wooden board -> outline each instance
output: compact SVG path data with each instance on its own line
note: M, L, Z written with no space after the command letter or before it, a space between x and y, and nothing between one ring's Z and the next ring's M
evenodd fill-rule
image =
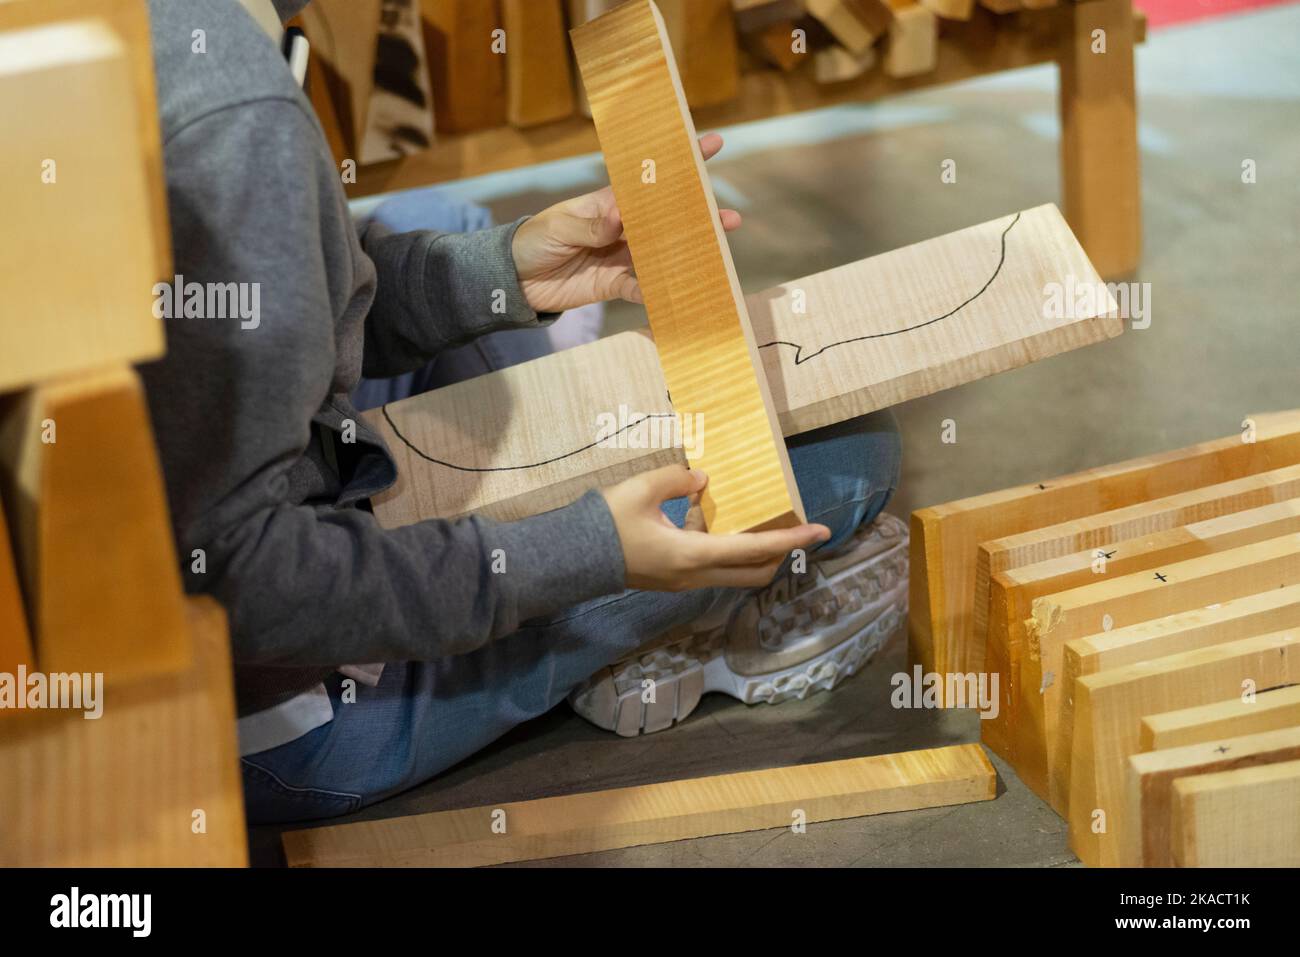
M824 25L841 45L853 53L862 54L879 38L887 32L892 18L888 6L880 0L807 0L807 12Z
M991 576L985 659L987 672L998 674L1000 703L997 716L980 722L983 744L1014 764L1016 760L1012 744L1019 709L1021 656L1026 642L1024 620L1032 615L1032 602L1037 598L1101 580L1100 576L1114 577L1300 531L1300 497L1149 534L1002 571Z
M1044 285L1067 275L1086 275L1088 263L1054 207L1044 206L793 282L748 297L748 310L783 435L798 434L1050 356L1119 332L1122 324L1114 319L1045 320L1040 300ZM515 519L567 503L603 481L683 458L680 450L650 447L632 431L614 437L617 449L594 446L602 420L623 422L671 412L655 351L637 333L628 333L420 396L366 414L385 436L399 463L398 485L374 499L377 517L389 527L431 517L455 517L475 510L500 519ZM518 412L541 407L551 410L544 420ZM709 448L714 435L705 421L704 444ZM696 419L683 418L683 436Z
M27 5L19 2L15 19L7 5L0 5L0 143L0 179L6 228L0 231L0 296L4 303L4 320L0 324L0 392L105 363L154 359L164 351L163 323L153 313L152 287L158 278L151 172L156 173L142 157L156 146L157 134L142 143L139 111L153 107L152 97L142 101L133 85L132 55L148 56L148 49L133 52L106 20L61 21L24 29L9 29L13 19L22 24ZM58 237L47 242L33 240L42 236Z
M746 831L791 826L800 810L806 823L993 799L996 788L996 774L978 745L965 745L692 779L369 822L287 832L282 837L289 866L479 866L568 855ZM504 833L494 833L493 822L504 819Z
M1108 562L1120 556L1118 543L1226 515L1230 515L1300 496L1300 464L1289 465L1100 513L981 543L977 548L974 608L974 638L978 643L986 640L991 613L991 576L1000 572L1088 550L1102 549L1107 557L1107 578L1114 577Z
M1293 629L1222 644L1113 669L1079 679L1075 684L1075 716L1069 809L1070 847L1089 866L1114 866L1120 863L1125 827L1125 775L1127 758L1137 752L1141 716L1223 699L1242 691L1242 683L1248 680L1263 688L1300 681L1300 630ZM1094 811L1104 811L1105 833L1093 832Z
M245 866L247 857L228 636L223 611L207 597L187 600L182 637L193 648L192 665L185 671L123 686L106 683L100 719L87 720L79 710L25 710L5 718L0 739L0 811L0 866L119 867ZM196 811L203 811L203 831L196 832Z
M564 15L561 0L502 0L503 21L507 36L506 70L507 76L507 117L512 126L527 127L558 120L572 115L575 104Z
M1136 42L1132 0L1091 0L1085 3L1066 3L1061 10L1066 26L1061 35L1059 98L1062 134L1061 139L1062 175L1065 214L1101 274L1112 279L1135 270L1141 255L1140 154L1138 149L1133 47ZM1105 52L1093 52L1095 30L1104 30Z
M31 669L34 664L30 636L14 558L3 507L0 507L0 674L16 674L19 664ZM5 711L0 709L0 717L4 717Z
M1238 435L977 496L916 511L912 514L909 634L911 660L931 673L969 673L984 670L984 645L972 641L975 594L976 547L982 542L1300 462L1300 410L1258 417L1255 443L1245 443Z
M1052 752L1049 762L1050 794L1069 795L1075 726L1077 678L1171 655L1292 628L1300 628L1300 586L1293 585L1243 597L1066 642L1056 738L1047 740ZM1149 750L1143 742L1140 750Z
M889 28L887 45L883 61L883 69L887 75L897 78L911 77L932 71L937 66L937 38L938 22L935 13L927 7L918 4L895 10Z
M0 494L7 509L39 664L45 672L103 672L109 684L187 668L191 651L185 638L183 595L170 520L143 390L137 375L126 366L48 383L0 402Z
M758 350L662 18L651 0L634 0L572 31L574 46L670 395L678 413L702 418L708 438L687 451L688 462L710 476L700 503L706 525L715 534L797 525L804 521L803 508L761 368Z
M1173 785L1176 779L1300 759L1300 725L1287 728L1131 756L1128 762L1127 818L1122 858L1124 866L1170 867L1174 862L1171 854ZM1300 817L1300 805L1276 807L1280 817Z
M966 21L971 19L975 5L975 0L920 0L921 4L943 19Z
M819 83L843 83L855 79L874 65L876 56L874 48L869 48L860 54L855 54L837 45L832 45L814 52L814 75Z
M745 34L743 39L746 48L765 62L785 72L793 71L807 59L806 51L796 51L794 38L797 27L793 20L776 21L761 29Z
M730 0L657 0L680 75L680 81L687 103L692 110L724 103L735 98L739 91L739 51L734 20Z
M1250 697L1239 695L1214 703L1146 716L1142 718L1139 748L1143 752L1161 750L1300 725L1300 684L1262 691ZM1291 626L1300 628L1300 621Z
M1051 768L1057 752L1048 743L1057 739L1062 697L1065 642L1103 631L1103 616L1109 615L1120 627L1232 599L1300 583L1300 534L1294 534L1150 570L1143 571L1035 600L1034 617L1026 622L1028 642L1021 664L1020 718L1015 729L1016 767L1023 781L1064 815L1069 798L1068 787L1052 787L1050 782L1062 780Z
M744 33L764 30L775 23L789 21L803 17L806 13L805 0L730 0L737 30Z
M1179 867L1300 867L1300 817L1294 810L1300 805L1300 761L1288 761L1178 779L1174 783L1171 860Z
M424 21L424 43L429 62L434 101L435 126L438 132L462 133L506 124L507 100L505 77L505 57L493 51L493 32L502 26L497 0L422 0L421 9Z

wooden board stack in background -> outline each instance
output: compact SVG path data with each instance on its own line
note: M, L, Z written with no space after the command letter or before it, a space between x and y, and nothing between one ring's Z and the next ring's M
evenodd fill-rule
M1280 822L1292 777L1252 769L1300 758L1300 693L1267 690L1300 682L1300 411L1255 416L1244 423L1242 435L917 512L913 515L912 605L914 652L922 666L940 673L988 671L998 684L999 715L984 724L984 740L1069 822L1071 848L1090 865L1249 864L1262 860L1300 862L1300 843ZM1280 838L1271 844L1257 830L1268 827L1271 807ZM1236 776L1201 787L1195 780L1221 772ZM1245 830L1232 812L1234 800L1242 809Z

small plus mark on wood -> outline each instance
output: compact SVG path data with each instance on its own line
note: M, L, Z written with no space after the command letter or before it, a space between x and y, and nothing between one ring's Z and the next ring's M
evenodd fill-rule
M1166 576L1158 572L1154 574L1156 579L1162 582L1166 582L1167 580Z
M1101 553L1102 557L1108 559L1114 556L1117 550L1113 550L1109 552L1102 551Z
M1227 746L1222 746L1222 745L1215 749L1220 754L1226 753L1231 749Z
M1046 490L1048 487L1041 483L1039 483L1036 487L1040 490Z

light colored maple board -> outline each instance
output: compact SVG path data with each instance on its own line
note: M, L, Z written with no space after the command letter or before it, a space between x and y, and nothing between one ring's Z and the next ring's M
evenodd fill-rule
M1065 215L1099 271L1108 278L1126 275L1136 268L1141 256L1140 155L1138 148L1134 67L1135 27L1131 0L1091 0L1085 3L1066 3L1062 9L1065 26L1061 36L1058 95L1062 129L1061 156ZM1104 30L1105 52L1093 52L1094 32Z
M1119 319L1043 320L1040 297L1044 284L1087 269L1087 261L1053 206L1024 211L1009 233L1014 217L1008 217L780 286L748 298L749 313L783 435L797 434L1022 365L1120 332ZM568 503L590 487L683 458L673 449L588 448L597 438L598 417L628 412L625 421L671 412L654 349L636 333L627 333L390 405L386 411L407 445L379 410L365 415L385 436L399 463L399 483L375 499L375 514L388 527L432 517L453 518L474 511L507 521ZM1004 232L1007 244L1006 262L982 296L971 298L996 270ZM452 466L506 471L466 472L428 461L410 447ZM704 446L709 449L716 433L705 419ZM949 319L893 335L950 312ZM520 412L543 407L551 411L545 418Z
M1032 615L1032 602L1039 597L1113 577L1224 550L1294 532L1300 532L1300 497L1128 539L1098 548L1086 548L1072 554L1001 571L991 576L985 659L987 672L1000 675L998 716L981 721L981 735L984 745L1014 764L1016 760L1011 744L1018 715L1020 664L1026 638L1024 620Z
M1289 761L1181 778L1173 783L1171 856L1176 867L1300 867L1300 790L1300 761Z
M760 364L756 344L663 21L651 0L634 0L572 31L573 43L669 391L678 413L702 417L707 441L687 450L688 462L710 476L700 503L706 528L718 534L801 524L803 509Z
M1143 717L1139 747L1142 752L1161 750L1300 725L1300 684L1258 691L1254 696L1238 695L1222 701ZM1293 624L1300 628L1300 621Z
M974 608L974 640L978 643L987 642L992 618L991 577L999 572L1086 550L1102 549L1107 556L1107 574L1092 579L1114 577L1108 562L1118 556L1120 542L1283 501L1300 496L1300 464L1286 466L1080 518L981 543L977 549Z
M1242 692L1245 680L1263 688L1300 681L1300 630L1292 629L1176 654L1086 676L1075 682L1075 717L1068 820L1071 849L1089 866L1118 866L1127 823L1125 811L1126 761L1139 747L1140 719L1146 715L1216 701ZM1093 831L1094 811L1104 811L1105 832Z
M860 54L855 54L836 44L816 51L813 55L814 75L818 83L839 83L848 82L860 76L874 65L876 58L875 49L870 47Z
M1174 864L1171 852L1173 785L1178 778L1300 760L1300 725L1281 729L1131 756L1128 761L1127 822L1122 859L1123 866L1169 867ZM1300 817L1300 806L1292 804L1289 808L1276 807L1281 816Z
M1069 805L1061 806L1060 794L1069 796L1076 706L1077 678L1171 655L1292 628L1300 628L1300 586L1292 585L1210 605L1066 642L1055 737L1048 739L1050 792L1064 817ZM1143 737L1140 751L1149 750Z
M29 631L6 521L4 511L0 506L0 673L16 674L19 664L31 668L34 662ZM5 711L0 709L0 717L4 717Z
M424 25L424 40L430 68L436 130L440 132L461 133L503 125L507 118L507 99L505 73L506 56L493 51L493 31L503 27L497 0L422 0L421 9Z
M507 119L515 127L528 127L565 118L574 112L575 104L562 0L501 0L503 25L506 32Z
M938 22L935 13L926 6L917 4L895 10L889 28L888 37L883 63L883 69L887 75L897 78L911 77L934 70L937 64L937 38Z
M943 19L966 21L970 19L973 13L975 5L975 0L920 0L921 4Z
M1017 772L1028 786L1064 815L1069 798L1068 788L1051 786L1062 778L1051 769L1056 753L1049 743L1057 739L1063 693L1064 643L1103 630L1103 615L1109 615L1121 626L1300 583L1300 534L1294 534L1150 570L1143 571L1035 600L1034 617L1026 622L1027 648L1021 662L1019 719L1014 729Z
M187 668L191 651L184 637L183 593L167 506L143 390L137 374L123 366L50 382L9 398L0 407L0 477L39 665L46 672L103 672L108 683Z
M791 826L800 810L808 823L994 799L996 773L978 745L964 745L684 780L377 821L285 832L283 841L289 866L481 866L562 856L731 833ZM504 813L505 833L495 833L492 825Z
M246 866L247 853L228 637L223 611L211 598L187 599L183 638L193 646L192 665L184 671L123 686L105 683L102 718L88 720L75 710L23 710L4 719L0 745L0 821L0 866L119 867ZM204 812L205 832L196 833L196 810Z
M977 547L982 542L1300 462L1300 410L1257 416L1255 443L1246 443L1236 434L1217 440L917 510L912 515L909 637L911 661L931 673L966 673L984 670L984 644L973 641Z
M658 0L687 103L692 110L724 103L735 98L739 91L739 50L730 0Z
M160 356L164 348L163 324L152 312L156 265L154 215L137 111L149 105L136 99L130 49L106 21L93 19L8 30L6 7L0 6L0 197L6 225L0 232L0 291L4 317L0 325L0 392L109 362L146 360Z
M374 71L381 11L381 0L314 0L299 13L310 44L309 71L323 78L343 140L344 152L335 156L358 158L368 121L369 105L374 84ZM313 88L312 99L315 106L320 94Z
M824 25L837 41L852 53L861 54L888 31L892 18L889 8L882 0L807 0L807 12Z
M97 22L108 25L127 51L130 87L127 94L134 104L132 111L135 127L131 137L136 163L142 168L150 224L152 274L156 278L172 275L171 237L166 196L147 5L135 0L64 0L6 0L0 4L0 32L71 21L84 22L89 14ZM6 173L2 197L7 233L18 234L15 206L8 190L17 184ZM13 161L19 144L7 131L9 119L0 119L5 155L0 155L0 170ZM93 155L88 146L91 127L82 127L82 135L76 142L83 156ZM117 199L99 195L95 201L106 216ZM27 90L27 109L37 110L34 89ZM110 171L100 170L92 173L109 181ZM65 269L59 273L59 283L70 280ZM30 168L23 167L22 182L29 180ZM98 254L92 259L78 258L84 265L102 258ZM0 258L0 276L10 262ZM9 302L7 283L0 281ZM117 246L115 261L120 259L121 245ZM96 250L77 251L79 257ZM85 210L75 220L79 227ZM24 122L35 118L19 115ZM63 114L71 121L72 114Z

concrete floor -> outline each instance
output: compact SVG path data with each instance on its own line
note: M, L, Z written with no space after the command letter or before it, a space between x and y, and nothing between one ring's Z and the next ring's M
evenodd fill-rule
M1101 345L905 404L897 409L905 441L903 486L889 510L904 517L914 508L1233 433L1248 413L1300 406L1300 330L1296 292L1300 267L1300 6L1156 31L1138 54L1146 252L1137 279L1151 284L1152 325ZM730 241L742 282L750 291L1059 198L1055 70L1044 66L868 105L834 109L727 130L728 148L710 165L721 202L742 209L747 225ZM971 712L896 711L888 705L890 676L905 666L902 642L833 693L775 707L748 707L714 694L681 727L629 741L595 730L562 706L428 784L353 817L366 819L978 740L978 718ZM685 865L1052 866L1071 864L1063 822L998 761L999 797L990 803L813 825L801 836L782 829L568 858L551 864ZM457 184L456 191L490 205L501 221L601 183L600 161L588 158ZM277 831L254 829L254 859L268 864L277 858ZM614 305L607 324L616 330L645 322L640 309ZM959 424L956 445L940 443L940 422L949 417ZM940 162L956 159L958 183L940 184ZM1258 183L1240 183L1241 162L1256 160Z

